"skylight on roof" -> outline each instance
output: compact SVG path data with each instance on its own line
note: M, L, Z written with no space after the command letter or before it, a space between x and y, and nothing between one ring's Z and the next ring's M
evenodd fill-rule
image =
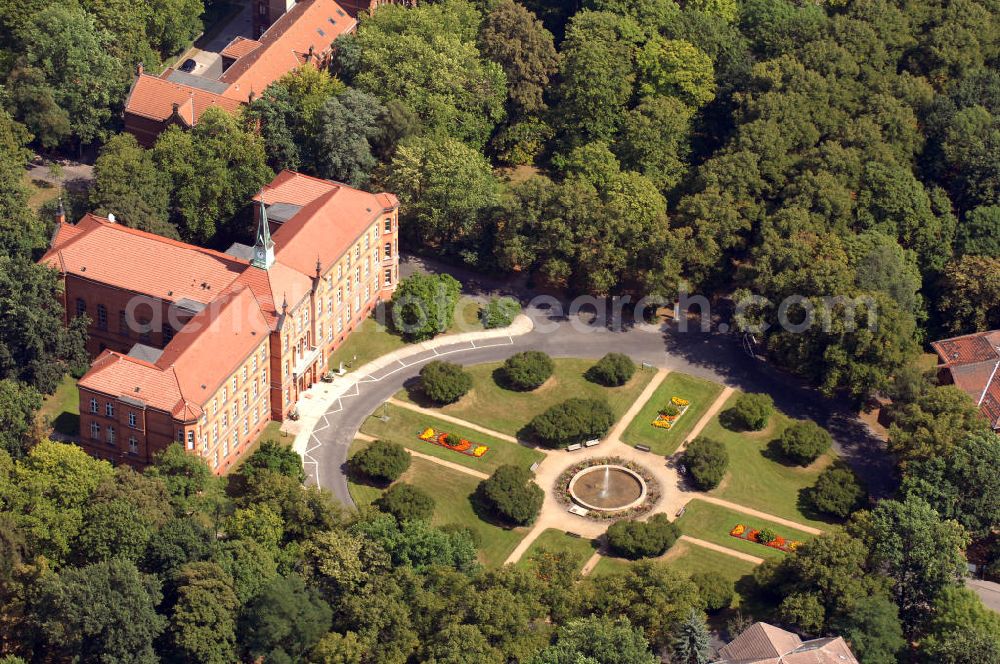
M331 17L328 17L328 20L331 25L336 25L336 20Z
M345 14L342 10L338 8L336 11L338 15L343 16L341 17L345 16Z
M318 32L320 36L325 36L325 32L320 28L317 28L317 32Z

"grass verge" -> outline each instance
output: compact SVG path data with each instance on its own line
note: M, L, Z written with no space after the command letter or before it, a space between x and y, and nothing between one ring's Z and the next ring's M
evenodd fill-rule
M763 559L777 559L788 555L781 551L767 546L730 536L730 531L738 524L742 524L749 528L769 528L782 537L788 540L796 540L804 542L813 538L811 534L780 524L750 516L721 506L695 499L688 503L684 514L676 522L682 533L692 537L710 542Z
M776 449L776 442L783 432L794 421L779 411L772 416L768 428L761 432L735 432L724 427L720 420L739 396L740 392L735 392L723 407L719 415L707 424L701 435L724 443L729 453L729 471L720 486L712 494L730 501L822 529L829 527L831 521L812 511L801 498L804 489L813 485L821 472L836 459L832 451L823 455L807 468L785 463Z
M527 528L505 528L488 523L477 516L472 504L472 496L479 482L476 478L420 458L413 458L410 467L398 481L408 483L425 491L435 499L435 507L432 523L437 526L456 524L466 527L475 532L478 540L478 551L481 562L488 567L500 567L527 532ZM359 506L369 505L381 495L385 488L373 486L353 478L348 482L352 497ZM369 443L356 440L351 447L351 455Z
M413 411L389 404L387 408L389 420L385 422L374 416L370 416L361 427L362 432L373 437L398 443L405 447L486 473L490 473L501 465L508 464L527 467L544 458L544 454L528 447L489 436L472 429L437 420L433 416ZM485 455L479 458L471 457L419 439L418 434L428 427L447 432L489 447ZM382 406L377 413L382 414Z
M674 453L697 423L723 390L723 385L681 373L671 372L656 390L627 428L622 436L622 440L630 445L643 444L649 446L654 453L668 456ZM690 406L671 429L667 430L652 426L660 408L669 403L673 396L684 398L690 402Z
M68 374L63 377L54 394L45 397L39 415L50 422L54 430L66 436L79 436L79 393L76 379Z
M621 418L654 375L650 370L639 370L624 386L609 388L591 382L584 378L584 372L594 364L591 359L554 359L555 371L545 384L529 393L503 388L500 368L503 363L489 363L467 366L466 370L473 376L473 389L457 402L437 409L441 412L507 434L528 437L525 428L532 418L552 406L572 397L607 399L617 420ZM418 388L412 387L400 391L395 398L428 406Z
M528 567L533 565L531 558L543 550L557 554L567 554L574 557L575 571L578 573L593 554L596 549L596 544L593 540L571 536L565 532L557 529L549 528L542 532L528 548L518 561L517 566Z

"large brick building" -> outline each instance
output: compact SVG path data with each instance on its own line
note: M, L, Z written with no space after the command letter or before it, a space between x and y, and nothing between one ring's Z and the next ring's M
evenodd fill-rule
M398 277L398 201L392 194L375 194L284 170L256 197L257 231L253 246L234 244L225 254L129 228L89 213L74 226L61 221L42 261L60 271L67 319L85 313L91 318L87 348L96 359L80 382L80 444L94 456L141 467L151 461L154 454L176 440L191 452L204 456L216 473L224 473L270 421L286 418L301 393L325 374L330 356L365 317L394 291Z
M221 70L216 77L192 74L169 68L159 76L148 75L140 69L127 98L124 113L124 126L144 147L152 146L159 134L171 125L193 127L207 108L218 107L228 112L235 112L241 105L258 96L272 83L305 63L323 67L328 63L333 43L339 36L354 30L358 21L334 0L306 0L296 3L283 0L261 0L256 3L255 23L262 31L256 39L237 36L221 52Z

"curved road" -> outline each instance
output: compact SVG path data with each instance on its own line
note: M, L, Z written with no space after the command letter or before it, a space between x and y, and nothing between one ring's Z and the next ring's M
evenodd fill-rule
M541 350L555 357L597 358L611 351L627 353L637 361L714 380L742 390L767 392L773 396L778 407L793 417L814 419L829 430L834 438L836 450L867 483L872 495L884 495L893 484L893 464L883 450L883 445L844 403L826 399L794 378L745 353L734 336L716 331L702 332L694 325L690 331L682 332L673 326L639 326L614 331L603 325L585 322L583 316L557 316L551 308L543 306L527 306L524 311L535 323L535 329L523 336L491 342L491 346L475 348L466 343L437 348L439 354L449 353L449 359L464 364L501 361L516 351ZM330 490L345 505L352 506L345 475L348 448L365 419L382 403L415 377L424 363L438 356L432 352L407 359L408 367L394 365L361 379L348 394L337 400L318 423L306 452L307 468L312 468L311 481Z

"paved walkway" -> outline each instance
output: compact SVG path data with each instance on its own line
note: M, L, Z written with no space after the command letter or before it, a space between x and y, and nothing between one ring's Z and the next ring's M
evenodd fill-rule
M805 525L795 521L784 518L722 499L716 497L703 494L693 496L699 500L720 506L752 516L767 520L814 535L821 535L823 531L814 527Z
M612 428L606 437L609 442L620 442L622 436L628 427L652 396L655 391L663 382L670 372L670 369L660 369L653 377L640 394L635 401Z
M764 562L764 559L714 543L685 535L681 535L677 540L682 541L704 548L708 549L740 559L758 565Z
M492 437L516 444L522 444L515 437L479 425L456 417L445 414L436 409L422 407L413 403L399 400L391 397L388 402L398 407L428 415L440 420L478 431Z

